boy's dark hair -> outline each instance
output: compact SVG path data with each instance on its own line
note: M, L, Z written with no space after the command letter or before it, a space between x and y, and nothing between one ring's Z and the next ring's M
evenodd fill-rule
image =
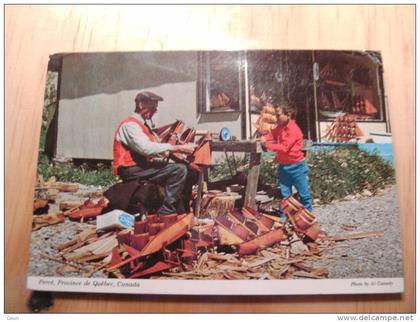
M296 107L295 107L289 103L280 103L279 106L281 109L283 114L289 114L291 118L291 119L295 119L297 114L297 110Z

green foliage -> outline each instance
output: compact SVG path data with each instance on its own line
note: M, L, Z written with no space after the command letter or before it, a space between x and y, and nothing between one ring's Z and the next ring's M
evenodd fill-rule
M278 186L278 164L274 161L275 155L275 153L271 152L267 152L263 154L261 163L260 168L260 179L262 183L273 186Z
M308 157L309 175L310 184L313 198L319 199L321 203L326 203L346 197L348 195L359 193L366 189L373 193L387 185L395 182L394 170L390 164L377 155L371 155L356 148L338 148L338 149L327 151L321 151L313 153ZM264 153L262 158L260 170L260 177L261 183L274 186L278 185L277 169L278 165L274 161L274 153ZM225 159L221 159L212 169L210 179L214 181L230 177L230 173L228 165ZM246 170L248 162L246 157L236 158L237 167ZM230 163L233 164L233 158L229 157Z
M231 176L236 174L236 170L242 170L243 167L245 171L249 162L249 157L246 155L240 156L236 156L228 155L228 157L219 159L216 163L212 168L210 172L209 178L212 182L230 178ZM236 169L234 168L236 164Z
M390 164L385 161L378 155L371 155L358 149L352 149L340 148L332 151L321 151L313 154L309 161L309 166L310 170L309 177L312 192L314 198L318 198L322 202L329 202L335 199L339 199L351 194L357 193L367 189L373 193L387 185L395 181L394 170Z
M57 96L57 91L58 73L49 71L47 74L45 90L44 95L44 104L42 116L42 120L40 142L40 147L43 149L45 145L46 133L49 126L54 115L56 106Z
M75 166L71 163L61 164L55 164L50 163L48 157L41 153L40 152L38 163L38 174L43 176L44 180L47 180L54 175L58 181L67 182L73 182L88 185L104 186L106 187L116 183L117 181L110 167L103 164L99 164L93 168L83 164L79 166Z

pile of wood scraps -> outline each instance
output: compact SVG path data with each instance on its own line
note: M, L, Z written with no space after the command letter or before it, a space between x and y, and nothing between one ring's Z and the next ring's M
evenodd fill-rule
M88 262L93 260L102 258L106 257L111 253L113 248L117 246L117 241L116 237L111 234L113 233L109 233L104 235L92 237L84 246L74 249L69 252L62 253L64 259L68 261L77 260L80 262Z
M195 221L193 214L160 216L151 214L139 221L134 222L134 227L125 229L114 229L108 232L90 228L84 231L74 239L57 246L58 257L43 256L49 259L81 271L90 276L99 270L106 270L110 276L121 278L133 278L148 277L170 270L187 272L193 269L195 264L205 253L212 252L220 248L224 248L240 256L254 254L287 239L287 234L283 231L284 223L278 218L265 214L260 213L254 209L245 207L240 210L233 209L225 215L220 214L214 219ZM61 209L68 212L67 207L75 206L79 209L91 209L86 202L80 206L76 204L62 204ZM63 212L59 219L64 221L65 217Z
M60 209L65 209L64 215L69 217L72 220L80 220L81 223L85 220L95 218L101 214L103 209L105 208L109 201L104 197L102 197L96 202L89 198L81 205L73 204L75 205L66 205L60 204ZM68 209L69 206L76 206Z
M163 272L161 276L152 276L151 279L182 279L219 280L223 279L234 280L244 280L255 279L259 280L304 278L311 279L328 279L329 273L328 265L336 260L335 256L328 255L328 251L337 247L336 242L358 238L375 237L383 236L384 231L362 232L357 232L328 237L324 236L314 241L304 241L301 234L295 232L292 224L284 223L284 238L281 242L252 254L244 255L237 252L229 253L219 251L215 248L202 254L194 263L191 270L183 271L176 268Z
M86 220L95 218L102 213L102 211L106 204L106 199L102 198L97 202L95 202L89 198L84 203L76 202L61 202L59 206L59 212L53 213L48 213L50 201L46 199L34 199L33 214L32 231L35 231L47 226L64 222L65 218L67 217L72 220L76 220L82 222Z
M58 192L75 192L79 190L79 185L75 183L69 183L57 182L55 177L51 177L48 181L44 181L43 177L39 175L37 182L36 189L35 187L36 195L33 204L33 215L32 230L35 231L47 226L56 224L64 222L65 218L65 214L63 212L53 213L49 213L50 204L55 203L57 196Z
M101 213L90 218L91 222L83 222L84 216L74 216L103 206L104 201L87 200L83 203L65 202L60 203L60 213L35 216L34 222L38 225L58 224L70 219L81 219L83 230L73 238L55 246L55 257L50 251L41 256L45 259L62 264L56 273L63 274L68 271L75 271L87 278L95 274L115 278L225 279L283 279L304 278L319 279L328 277L328 270L324 262L332 260L325 252L335 247L337 242L369 237L382 237L385 231L357 231L354 225L342 225L343 234L329 236L322 231L315 215L307 210L292 196L281 201L280 207L286 216L285 220L266 212L247 207L237 208L234 201L241 196L232 189L227 192L209 190L207 194L208 199L203 198L203 204L208 203L207 212L214 208L218 210L204 218L195 218L192 213L177 215L163 215L149 214L135 217L131 214L132 221L123 225L100 226L100 218L105 218L106 214ZM38 201L36 207L45 207L49 201Z
M62 213L58 213L56 214L48 214L38 215L33 217L32 226L32 231L35 231L47 226L53 225L61 223L65 221L65 217Z
M241 199L242 197L238 192L232 191L228 191L224 192L219 190L210 190L203 195L200 207L200 217L205 218L217 218L218 214L225 213L229 211L234 209L236 201Z
M315 241L306 242L293 230L293 226L285 223L281 233L277 229L272 230L270 242L257 237L247 242L233 241L219 236L227 233L226 225L217 220L214 224L194 225L188 222L192 217L183 217L184 221L172 229L163 229L154 242L143 238L146 233L137 233L145 227L138 223L135 231L130 229L98 235L95 229L86 229L75 239L57 246L58 257L44 256L44 258L63 264L62 270L66 268L82 272L87 278L99 271L108 272L110 277L123 278L218 279L280 279L303 278L319 279L328 277L328 269L325 265L325 261L330 261L335 259L324 254L325 250L333 249L338 241L377 236L383 236L384 232L360 232L323 238ZM237 227L230 226L238 234ZM220 233L222 225L226 231ZM258 247L245 247L246 244ZM228 248L222 246L238 246Z
M308 278L319 279L328 277L328 269L324 267L317 267L305 265L304 262L309 259L321 261L325 259L320 253L320 251L315 251L294 255L290 253L288 245L282 245L262 250L257 255L249 255L229 254L222 252L205 252L194 265L192 270L185 272L164 272L161 278L174 279L219 279L238 280L255 279L259 280L270 279L286 279L302 277Z
M80 233L76 238L55 246L58 253L59 254L55 257L44 255L43 258L63 264L63 267L59 268L59 272L62 272L67 269L80 271L84 273L86 277L90 277L94 273L109 264L111 251L116 245L116 238L111 232L103 235L98 235L95 228L87 228Z
M43 177L39 175L37 182L37 186L36 184L35 190L38 196L45 196L41 199L47 199L51 202L55 202L58 192L77 192L79 189L79 185L76 183L69 183L57 182L55 176L51 177L48 181L44 181Z
M270 197L267 193L268 192L262 191L258 191L256 195L255 200L257 204L265 204L273 201L274 199L274 197Z

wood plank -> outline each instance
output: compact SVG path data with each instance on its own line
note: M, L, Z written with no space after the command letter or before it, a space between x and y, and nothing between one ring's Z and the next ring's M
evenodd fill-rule
M79 265L76 265L60 259L56 258L43 254L40 255L45 258L62 264L67 265L82 271L88 271L88 269Z
M382 230L378 231L373 231L361 232L357 232L350 234L338 235L329 237L329 239L336 241L341 241L348 240L365 238L372 237L380 237L384 236L384 231Z
M236 245L240 244L244 242L241 238L220 224L217 225L218 234L218 238L220 242L221 245Z
M211 147L212 151L219 152L236 152L257 153L261 153L262 151L261 144L259 141L251 140L243 140L239 141L211 141Z
M197 191L197 195L195 203L194 214L198 219L200 216L201 203L202 199L203 190L204 174L203 172L207 171L201 167L203 171L199 173L197 185L198 185Z
M258 186L258 182L260 166L261 154L259 153L251 153L250 158L250 167L248 171L247 179L247 183L245 195L244 206L247 207L255 208L256 206L255 198Z
M239 254L245 255L254 253L259 250L269 247L282 240L286 238L284 234L282 229L278 229L276 230L270 231L251 240L247 242L243 243L239 245Z

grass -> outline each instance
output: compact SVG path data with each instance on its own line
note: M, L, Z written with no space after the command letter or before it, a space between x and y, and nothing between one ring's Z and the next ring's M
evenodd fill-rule
M107 187L117 183L117 177L115 177L110 166L103 163L98 163L94 165L89 165L85 163L78 166L76 166L71 163L57 164L53 164L43 152L40 152L38 162L38 174L44 176L42 177L46 180L55 175L57 181L66 182L73 182L87 185L91 185Z

